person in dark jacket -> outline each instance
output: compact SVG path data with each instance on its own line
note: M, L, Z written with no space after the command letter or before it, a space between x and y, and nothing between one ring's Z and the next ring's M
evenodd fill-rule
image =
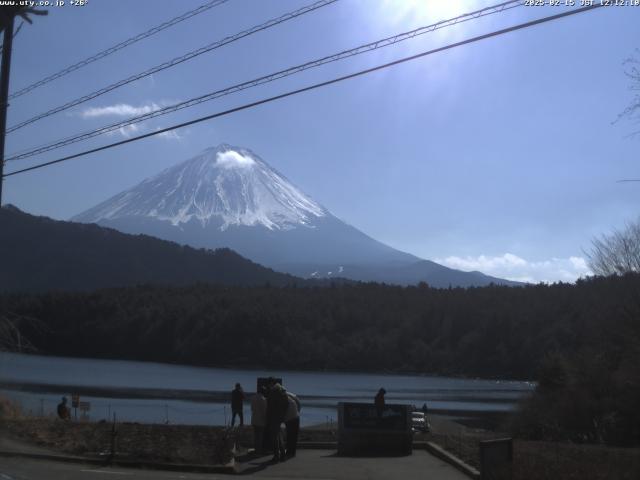
M282 437L281 426L284 420L288 406L288 396L286 390L278 383L273 380L269 382L270 385L267 397L267 419L268 431L271 436L271 440L273 447L274 456L271 462L285 461L286 457L285 445Z
M381 417L385 407L385 399L384 395L386 394L386 390L384 388L380 388L374 399L374 404L376 409L377 417Z
M231 426L234 426L236 414L237 416L238 414L240 422L240 426L244 426L243 417L243 409L244 393L240 384L236 383L234 390L232 390L231 395L231 401L232 415Z
M57 413L59 418L63 420L70 420L70 410L67 406L67 399L66 397L62 397L62 399L61 403L57 405Z

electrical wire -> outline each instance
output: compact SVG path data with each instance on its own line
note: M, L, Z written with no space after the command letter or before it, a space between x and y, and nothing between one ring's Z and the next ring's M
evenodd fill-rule
M121 87L167 69L234 42L246 37L265 30L336 2L339 0L319 0L319 1L265 22L192 51L139 73L126 78L83 96L73 100L23 121L7 129L8 134L42 119L61 112L96 98Z
M9 95L9 99L17 98L31 91L92 63L153 35L217 6L222 5L230 0L212 0L195 9L189 11L185 13L126 40L65 68Z
M298 65L248 81L203 95L135 117L108 125L94 130L60 140L19 153L14 153L7 157L6 161L13 161L27 158L85 140L163 115L187 108L231 94L281 79L306 70L389 46L436 30L504 11L521 6L521 0L514 0L505 2L409 31L375 41L347 50Z
M4 174L3 178L35 170L101 151L109 149L177 129L251 108L278 100L361 76L430 55L508 33L602 7L604 4L595 4L526 22L454 43L370 68L298 89L250 103L234 108L209 115L127 139L36 165Z

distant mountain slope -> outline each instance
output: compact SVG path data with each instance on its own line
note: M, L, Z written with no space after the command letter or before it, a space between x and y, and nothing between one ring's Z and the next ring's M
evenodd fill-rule
M335 264L386 264L391 262L412 263L421 259L396 250L373 239L335 217L330 212L303 193L281 174L250 150L222 144L160 173L74 217L72 221L101 224L128 233L142 233L200 248L214 248L227 247L256 262L275 268L292 263Z
M200 282L227 285L263 285L267 282L275 286L306 282L290 275L279 273L254 263L227 249L212 251L199 250L144 235L132 236L105 227L53 220L49 218L29 215L11 206L4 206L0 211L0 291L90 290L98 288L141 284L184 285Z
M467 288L492 285L523 286L524 284L490 276L477 271L464 272L450 268L428 260L420 260L407 265L402 264L396 265L376 266L350 265L337 267L312 265L291 265L287 268L278 269L302 277L306 277L305 272L313 271L312 278L329 278L338 276L357 281L383 283L401 285L416 285L423 281L434 288L446 288L450 286Z
M356 280L384 282L405 285L424 281L435 287L462 286L481 286L493 283L515 285L515 282L490 277L477 272L464 272L448 268L395 249L372 238L334 216L324 207L313 200L249 149L223 144L206 150L201 154L167 169L127 190L74 217L73 221L101 224L128 233L142 233L198 248L216 248L227 247L260 264L306 278L329 278L337 276Z

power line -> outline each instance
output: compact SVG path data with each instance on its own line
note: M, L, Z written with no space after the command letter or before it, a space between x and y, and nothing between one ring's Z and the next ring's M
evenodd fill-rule
M11 155L6 161L15 161L53 150L82 141L160 116L168 114L231 94L278 80L282 78L330 63L388 46L443 28L485 16L505 11L522 5L521 0L512 0L488 7L450 19L385 38L334 54L298 65L248 81L203 95L135 117L98 128L94 130L60 140L19 153Z
M19 123L7 129L7 133L11 133L37 121L89 101L128 84L177 65L251 35L275 26L336 2L337 0L319 0L312 4L269 20L261 24L209 44L151 68L138 74L133 75L88 94L78 98Z
M102 146L19 170L4 174L3 178L35 170L108 149L195 124L234 113L295 95L354 78L440 52L526 28L602 7L604 4L594 4L512 26L441 47L370 68L298 89L226 110L152 132Z
M225 3L230 0L212 0L196 8L152 28L89 57L82 60L38 81L19 90L13 93L8 97L11 99L16 98L25 94L37 88L77 70L146 38L147 38L168 28L188 19Z
M76 158L105 150L181 128L251 108L295 95L313 90L381 70L447 50L526 28L602 7L602 4L594 4L565 12L552 15L498 30L437 48L387 63L346 75L270 97L192 120L155 131L95 148L30 167L4 174L3 177L8 177L35 170Z

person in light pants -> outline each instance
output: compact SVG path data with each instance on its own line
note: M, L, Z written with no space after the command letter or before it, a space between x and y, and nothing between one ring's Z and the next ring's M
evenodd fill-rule
M261 387L259 391L253 397L251 403L251 410L252 414L251 419L251 424L254 430L254 446L256 454L261 454L263 450L266 422L267 400L265 394L265 388Z
M295 457L296 453L296 448L300 424L300 413L301 407L300 402L297 396L291 392L287 392L288 400L288 407L285 416L286 438L286 453L287 457Z

